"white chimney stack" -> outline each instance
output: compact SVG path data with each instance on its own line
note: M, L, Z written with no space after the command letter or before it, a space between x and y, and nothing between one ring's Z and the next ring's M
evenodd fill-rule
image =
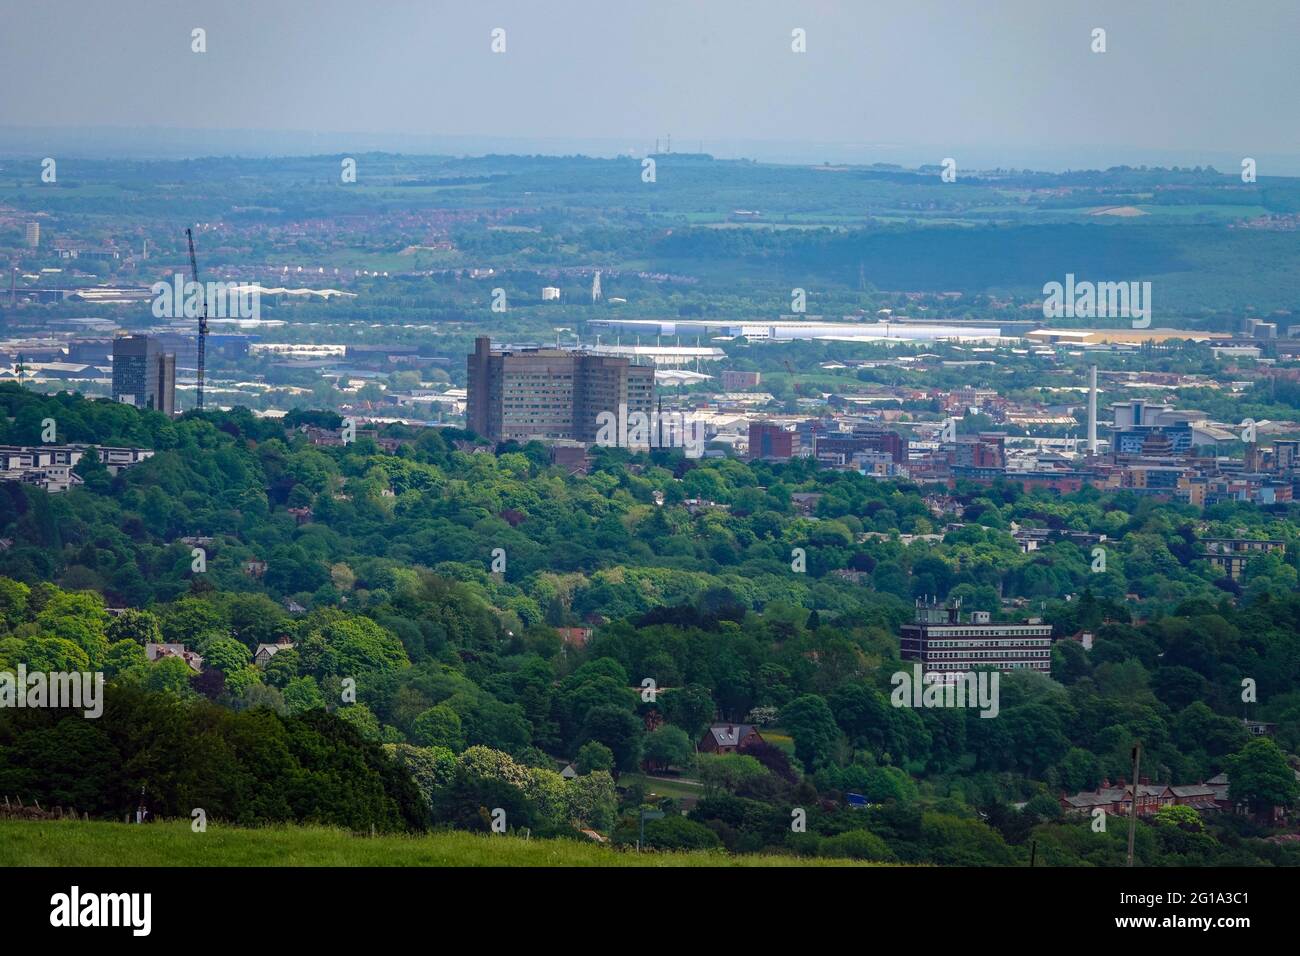
M1090 455L1097 455L1097 368L1094 364L1090 369L1088 436L1087 448Z

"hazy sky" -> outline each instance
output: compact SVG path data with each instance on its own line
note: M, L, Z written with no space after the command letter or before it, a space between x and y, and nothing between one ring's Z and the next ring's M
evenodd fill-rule
M408 0L2 0L5 28L0 34L0 127L108 127L371 134L371 146L403 143L391 135L535 143L538 152L584 142L639 152L671 132L674 148L746 154L744 144L768 144L747 154L859 151L866 158L938 162L944 155L998 158L1013 166L1017 156L1182 156L1188 165L1213 156L1300 157L1300 7L1298 0L1137 0L1085 3L1062 0L800 0L523 0L519 2ZM209 52L191 53L190 30L205 27ZM1107 53L1091 53L1091 30L1106 28ZM791 52L791 29L807 30L807 53ZM490 32L505 28L507 52L492 54Z

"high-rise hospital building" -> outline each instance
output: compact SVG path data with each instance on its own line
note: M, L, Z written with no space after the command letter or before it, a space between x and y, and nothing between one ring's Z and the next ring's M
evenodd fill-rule
M654 404L654 367L630 364L629 359L555 348L527 348L493 351L489 337L477 337L474 352L468 356L468 428L491 441L568 440L595 443L600 426L598 417L603 411L618 416L638 412L651 415Z

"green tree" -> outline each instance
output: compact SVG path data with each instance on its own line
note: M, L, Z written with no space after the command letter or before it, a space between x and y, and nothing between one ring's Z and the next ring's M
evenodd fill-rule
M225 682L225 688L231 697L238 699L246 699L253 687L262 685L262 679L260 671L249 663L223 671Z
M575 762L575 769L578 774L584 775L597 771L613 771L615 764L614 754L608 747L597 741L589 741L581 746L578 750Z
M1266 738L1256 738L1247 743L1239 752L1228 759L1229 795L1234 801L1244 802L1258 815L1273 807L1288 807L1295 803L1297 796L1297 784L1294 772L1287 763L1285 756L1273 741Z
M819 765L834 760L840 736L840 731L833 714L825 699L818 695L806 694L790 702L781 712L781 724L790 731L795 743L796 755L809 772L815 771Z
M4 623L6 630L15 628L25 619L31 590L26 584L6 578L0 578L0 618Z
M298 649L305 670L321 676L351 677L359 682L364 678L398 670L409 665L406 653L399 639L369 618L327 610L307 625L307 631Z
M456 755L445 748L422 748L404 744L385 745L385 751L412 776L428 806L431 810L436 792L450 784L455 774L457 763Z
M698 775L707 796L714 796L720 793L733 794L754 786L769 774L766 768L755 758L740 754L713 754L701 753L697 759Z
M607 771L597 770L567 781L564 788L568 819L574 826L606 830L613 825L616 817L618 800L613 779Z
M464 749L465 739L460 717L455 710L445 704L440 704L419 714L412 723L411 737L418 746L449 749L454 752Z
M1154 823L1160 827L1175 827L1193 832L1199 832L1204 829L1204 823L1199 814L1194 808L1184 805L1169 805L1158 808L1154 816Z
M140 645L162 642L162 636L158 618L150 612L131 609L126 609L112 618L105 629L106 636L111 643L115 644L128 639Z
M697 684L689 684L683 687L671 689L662 694L662 701L667 719L684 730L693 741L699 740L707 726L713 721L716 711L716 707L707 687Z
M681 728L665 723L646 736L642 757L649 769L665 771L671 766L683 767L689 763L694 753L692 741Z
M204 656L204 667L213 667L223 672L229 679L232 674L248 666L251 656L249 649L234 638L216 638L206 644Z
M325 707L325 700L317 681L309 675L292 679L283 687L282 691L287 713L291 715L299 714L313 709Z
M143 647L132 640L122 640L110 645L104 659L104 669L107 676L112 677L133 667L147 666L147 658Z
M590 710L578 735L580 739L596 741L606 746L614 755L616 768L621 771L634 771L640 759L644 729L640 720L630 711L611 705L600 705Z
M178 657L165 657L149 665L146 672L145 685L149 690L166 692L180 696L188 696L192 693L189 684L194 672L186 662Z
M108 619L101 596L88 592L59 592L50 598L37 616L35 623L44 634L68 640L76 644L86 652L92 667L98 667L108 649L109 641L104 632Z
M358 702L339 708L335 713L339 718L356 729L366 741L381 742L381 729L379 721L375 714L363 703Z

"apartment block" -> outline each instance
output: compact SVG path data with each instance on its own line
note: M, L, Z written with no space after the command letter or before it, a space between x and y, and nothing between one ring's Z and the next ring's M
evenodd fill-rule
M1248 561L1255 556L1272 552L1285 553L1285 541L1270 539L1219 538L1201 539L1203 549L1202 555L1209 563L1222 572L1224 576L1236 580L1240 578Z

